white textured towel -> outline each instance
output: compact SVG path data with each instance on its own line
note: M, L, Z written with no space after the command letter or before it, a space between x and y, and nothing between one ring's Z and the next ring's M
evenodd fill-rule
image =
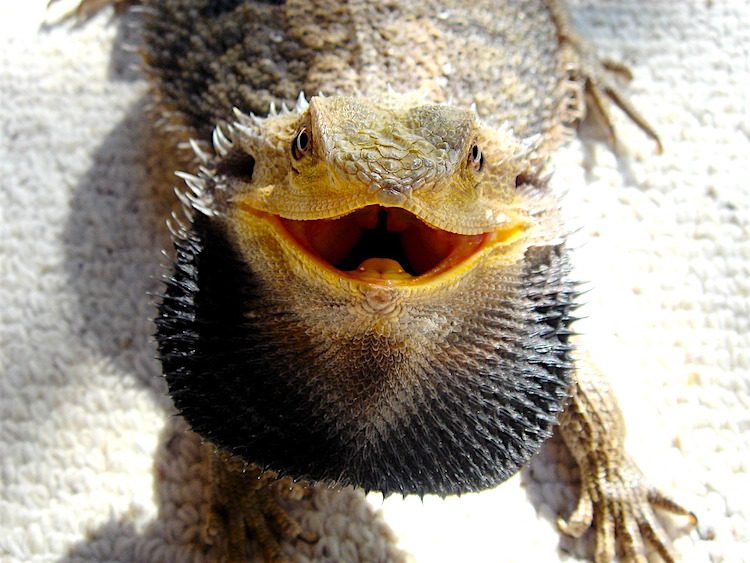
M146 293L158 290L159 250L169 244L163 221L174 198L167 192L173 163L162 162L145 119L145 85L138 73L123 66L137 57L122 50L126 32L106 11L84 25L44 27L46 0L11 2L0 5L0 561L166 561L203 560L198 534L205 514L205 464L197 440L171 412L151 338L153 307ZM747 1L575 1L573 11L580 30L607 56L627 62L636 77L626 91L663 137L665 154L655 157L652 144L618 112L614 112L623 147L617 158L590 127L560 155L555 182L572 190L566 206L580 230L576 236L577 276L592 283L579 328L592 357L615 385L628 421L630 450L653 481L699 514L698 530L686 530L681 519L667 519L677 550L690 561L750 561L750 342L749 141L749 5ZM324 535L318 545L285 546L301 560L379 561L415 558L419 561L545 561L585 556L588 543L559 539L554 518L572 509L573 492L565 462L546 466L558 454L549 446L529 468L495 490L446 500L364 497L353 491L318 490L310 504L295 510L305 526Z

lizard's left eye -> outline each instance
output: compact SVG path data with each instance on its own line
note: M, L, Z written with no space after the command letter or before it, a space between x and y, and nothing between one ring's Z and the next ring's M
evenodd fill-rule
M483 154L481 150L477 144L473 144L469 152L468 159L468 165L473 168L477 171L481 171L483 167L484 163L484 159Z
M306 154L310 151L312 144L312 139L307 127L302 127L298 132L292 144L292 155L297 160L301 159Z

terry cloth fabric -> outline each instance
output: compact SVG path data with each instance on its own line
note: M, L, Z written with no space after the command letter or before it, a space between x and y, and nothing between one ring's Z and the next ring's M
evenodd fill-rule
M46 0L0 3L0 404L0 561L201 561L212 556L201 547L200 531L207 512L205 458L198 441L173 414L154 356L151 292L159 291L160 249L169 246L164 220L173 204L171 171L180 164L164 162L148 123L145 82L130 66L138 57L122 46L134 39L108 9L85 24L47 26ZM603 56L626 62L636 77L624 89L663 137L664 155L617 110L612 110L621 143L619 157L603 142L597 128L590 126L558 156L555 184L570 191L565 206L576 232L576 276L591 283L578 328L593 362L609 376L620 398L628 426L630 451L650 479L696 512L702 523L690 531L682 518L666 519L677 550L686 561L738 561L750 558L750 420L748 359L750 351L749 145L748 2L576 1L571 8L578 27ZM563 453L551 444L522 473L494 490L447 499L388 498L321 489L294 511L304 526L323 535L317 545L288 544L283 549L300 561L527 561L576 560L590 554L590 534L581 541L560 539L554 524L558 514L568 514L574 505L575 475Z

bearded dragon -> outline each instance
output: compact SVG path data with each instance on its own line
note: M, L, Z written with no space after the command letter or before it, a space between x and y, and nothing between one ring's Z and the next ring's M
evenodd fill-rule
M272 530L315 541L277 506L265 483L278 476L356 486L388 493L447 495L493 487L520 470L556 427L582 472L579 502L571 515L558 521L561 532L578 537L593 526L596 561L614 560L618 546L625 559L643 559L645 539L669 562L675 559L652 510L655 506L696 520L692 513L650 486L624 450L624 421L606 380L576 356L571 325L578 292L572 279L558 197L549 187L548 160L590 108L600 115L614 140L608 106L613 101L662 149L656 133L620 93L610 73L628 73L620 64L600 61L574 31L557 0L343 3L332 1L147 0L142 9L144 67L151 80L156 112L176 141L191 144L197 161L179 194L185 217L172 224L175 256L156 319L158 348L170 394L178 411L212 447L217 508L231 561L244 559L247 534L255 534L267 559L281 557Z

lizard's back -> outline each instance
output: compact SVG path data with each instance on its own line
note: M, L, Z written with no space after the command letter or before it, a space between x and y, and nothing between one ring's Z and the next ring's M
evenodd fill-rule
M147 2L145 29L147 61L156 80L156 96L163 109L172 110L175 122L188 126L189 134L207 139L215 124L230 118L232 107L265 116L271 104L292 103L300 92L332 94L379 93L391 86L398 91L423 90L429 100L467 106L475 103L481 117L494 125L508 125L521 138L540 133L548 142L557 140L575 89L566 74L553 18L542 0L509 2L475 1L436 2L432 1L342 2L331 0L273 2L234 0L155 0Z

